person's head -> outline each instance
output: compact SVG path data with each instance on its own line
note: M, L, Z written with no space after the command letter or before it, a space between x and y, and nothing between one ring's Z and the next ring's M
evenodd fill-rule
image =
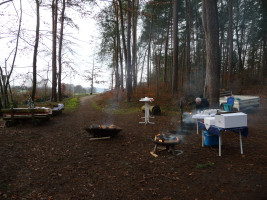
M201 102L201 98L197 97L195 100L196 104L198 104L198 106Z

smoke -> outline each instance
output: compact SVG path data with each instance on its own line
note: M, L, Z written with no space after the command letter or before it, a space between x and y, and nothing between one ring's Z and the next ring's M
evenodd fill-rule
M103 111L106 113L105 119L102 120L104 121L106 125L113 125L114 123L114 112L115 114L118 109L118 103L113 100L109 100L106 105Z
M191 134L195 127L195 121L192 117L193 114L190 112L184 112L182 115L182 121L181 123L177 123L177 120L175 125L176 129L172 131L169 131L171 135L172 133L176 138L176 136L183 142L181 143L185 143L186 138L187 138L186 136ZM173 119L172 120L173 122Z
M194 120L192 117L192 113L186 112L184 112L182 116L183 121L182 122L186 124L194 124L195 121Z

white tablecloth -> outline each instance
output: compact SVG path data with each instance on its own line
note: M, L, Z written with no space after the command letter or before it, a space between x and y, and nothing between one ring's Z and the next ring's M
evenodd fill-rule
M215 112L214 114L206 115L208 114L195 114L191 117L194 119L203 119L207 117L214 117L215 116Z

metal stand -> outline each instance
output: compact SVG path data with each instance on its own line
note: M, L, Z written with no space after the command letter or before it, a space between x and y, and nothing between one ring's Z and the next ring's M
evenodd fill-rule
M202 129L202 147L204 147L204 131Z
M175 150L175 145L169 145L171 146L166 146L166 150L169 151L171 151L172 155L177 156L181 154L183 154L183 150ZM155 155L157 151L158 144L155 144L155 146L153 152ZM177 152L179 153L176 153Z
M158 145L156 143L153 151L153 153L156 153Z
M221 156L221 146L222 142L221 133L219 136L219 156Z
M240 140L240 149L242 155L243 153L242 140L241 134L241 130L239 130Z
M196 119L197 130L197 134L199 134L198 119ZM202 133L203 135L203 130Z

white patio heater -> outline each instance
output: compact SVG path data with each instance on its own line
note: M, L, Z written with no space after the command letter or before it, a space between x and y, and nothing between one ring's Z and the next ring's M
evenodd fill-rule
M154 100L153 98L145 97L146 98L142 98L138 101L145 102L145 117L141 117L146 119L145 120L144 122L138 122L140 123L149 124L147 123L154 124L154 122L150 122L149 119L149 118L153 118L155 117L150 117L149 114L149 103L154 101Z

